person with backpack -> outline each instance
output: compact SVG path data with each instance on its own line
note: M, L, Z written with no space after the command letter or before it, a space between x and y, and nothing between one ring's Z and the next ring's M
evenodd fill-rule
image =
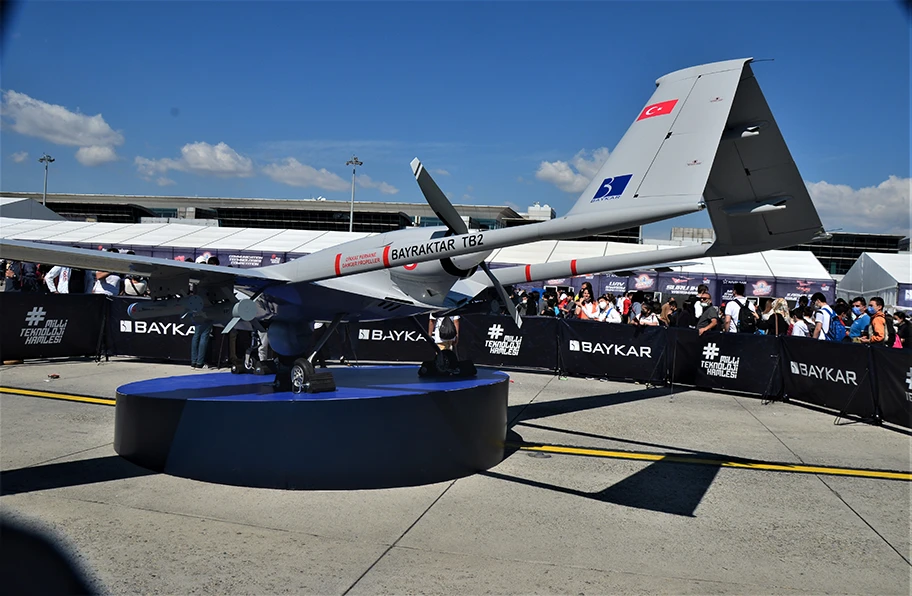
M429 317L428 333L441 350L447 349L455 351L459 333L459 315L436 317L432 312Z
M884 304L882 297L874 297L870 299L867 312L871 317L868 336L860 338L862 343L868 343L874 345L884 345L887 339L886 317L883 310Z
M816 292L811 296L811 301L816 311L814 317L815 322L812 334L812 337L819 340L841 342L846 334L845 326L833 310L827 303L825 295L820 292Z
M752 303L744 297L745 289L745 285L739 282L733 285L733 299L728 302L725 307L725 331L733 333L755 333L757 329L757 324L758 316Z

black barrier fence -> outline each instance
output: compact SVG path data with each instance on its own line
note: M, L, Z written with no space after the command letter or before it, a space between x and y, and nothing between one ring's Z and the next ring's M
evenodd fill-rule
M611 328L610 333L604 333L603 326L589 322L573 320L558 320L559 354L562 370L582 375L608 378L629 379L651 382L662 382L666 376L666 362L665 357L667 342L666 330L656 327L642 327L630 325L603 325Z
M736 391L764 397L785 397L832 409L846 414L912 428L912 350L898 350L860 344L833 343L804 338L708 333L701 336L691 329L645 328L542 317L525 318L520 330L508 316L474 315L461 316L457 354L480 365L558 371L574 375L691 385L702 388ZM4 360L54 357L120 355L188 363L194 327L188 320L174 317L143 321L132 321L125 311L134 298L113 298L97 295L56 295L0 292L0 307L5 323L0 329L0 356ZM432 358L435 349L411 319L341 325L322 349L325 358L374 361L417 362ZM251 343L251 332L241 331L224 336L216 326L210 339L207 362L221 364L242 356ZM325 332L326 326L314 332L315 342ZM421 329L427 329L427 317L418 318Z
M75 295L22 293L18 292L1 292L0 297L0 312L4 321L0 328L0 359L7 360L77 356L98 355L109 301L102 295L83 294Z
M804 338L785 337L780 341L785 394L796 399L866 418L874 417L877 409L874 387L874 372L871 360L874 353L888 348L871 347L858 344L845 344L811 340ZM906 355L906 361L912 363L912 355ZM908 420L904 426L910 426Z
M559 321L552 317L535 317L523 319L522 329L518 329L512 318L493 315L469 315L460 318L459 354L462 359L470 356L476 364L501 367L555 370L559 369L558 335Z

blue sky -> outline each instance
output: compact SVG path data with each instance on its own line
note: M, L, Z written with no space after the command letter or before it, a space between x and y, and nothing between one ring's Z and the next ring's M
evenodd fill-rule
M577 200L579 183L612 150L650 96L658 76L691 65L746 56L775 59L753 68L826 226L854 231L907 233L909 229L910 23L901 5L887 2L644 2L358 3L262 2L32 2L19 5L4 32L2 63L3 116L0 131L0 191L40 191L44 174L37 159L44 151L54 156L48 192L349 199L351 171L344 165L354 152L365 163L358 171L360 200L421 201L408 164L418 155L454 203L508 204L522 211L536 201L550 204L561 216ZM675 225L709 225L703 214L676 221ZM669 223L650 226L653 236L667 236Z

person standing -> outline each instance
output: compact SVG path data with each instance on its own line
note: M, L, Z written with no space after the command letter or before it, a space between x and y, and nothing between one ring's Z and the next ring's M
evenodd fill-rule
M884 304L882 297L874 297L870 299L867 312L871 317L871 321L868 336L860 338L862 343L869 343L875 345L883 345L887 335L885 314L883 310Z
M901 343L901 347L904 349L912 349L912 326L907 319L907 316L905 312L897 309L893 314L895 323L896 333Z
M71 267L53 266L48 272L45 277L45 282L50 292L52 293L69 294L69 282L72 271Z
M459 334L459 321L460 317L457 315L437 317L430 312L428 326L428 335L430 335L440 350L450 350L455 353L458 342ZM453 327L451 330L448 323L444 324L447 319L452 323Z
M848 332L849 340L854 343L861 343L861 338L867 335L868 328L870 324L870 316L866 311L866 300L861 296L853 298L851 305L851 311L854 317Z
M742 309L747 308L751 316L756 320L757 316L756 310L752 303L745 298L745 285L739 282L733 285L733 292L734 298L726 304L725 311L725 329L727 332L736 333L740 331L744 332L745 330L739 328L738 322Z
M811 301L815 309L815 323L812 334L813 338L820 340L826 340L830 327L831 320L835 315L834 311L830 308L826 301L826 297L820 292L815 292L811 298Z
M696 325L699 335L702 335L706 332L714 330L717 326L719 318L718 309L712 305L711 297L708 292L703 292L700 296L700 301L702 309Z

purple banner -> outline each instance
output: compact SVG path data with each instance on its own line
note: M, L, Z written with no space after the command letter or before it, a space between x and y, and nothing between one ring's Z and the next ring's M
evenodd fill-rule
M642 272L638 271L628 278L628 290L636 291L651 292L657 291L658 274L652 271L646 271Z
M828 303L832 303L835 298L835 283L831 280L808 280L779 278L776 282L776 290L775 295L786 299L787 301L796 302L800 296L805 295L809 297L818 291L824 294L827 298Z
M669 273L660 273L658 277L658 291L662 293L663 297L670 295L689 295L696 294L699 285L704 284L709 287L710 295L714 294L716 283L714 276L708 274L694 273L667 272Z
M600 285L599 283L600 294L613 294L617 297L623 296L627 290L629 277L622 277L611 274L602 274L600 277Z
M729 301L733 299L733 288L736 283L741 283L745 285L745 296L763 298L776 296L775 278L771 276L765 277L747 277L727 276L719 281L720 303Z
M903 308L912 308L912 284L899 284L896 305Z

